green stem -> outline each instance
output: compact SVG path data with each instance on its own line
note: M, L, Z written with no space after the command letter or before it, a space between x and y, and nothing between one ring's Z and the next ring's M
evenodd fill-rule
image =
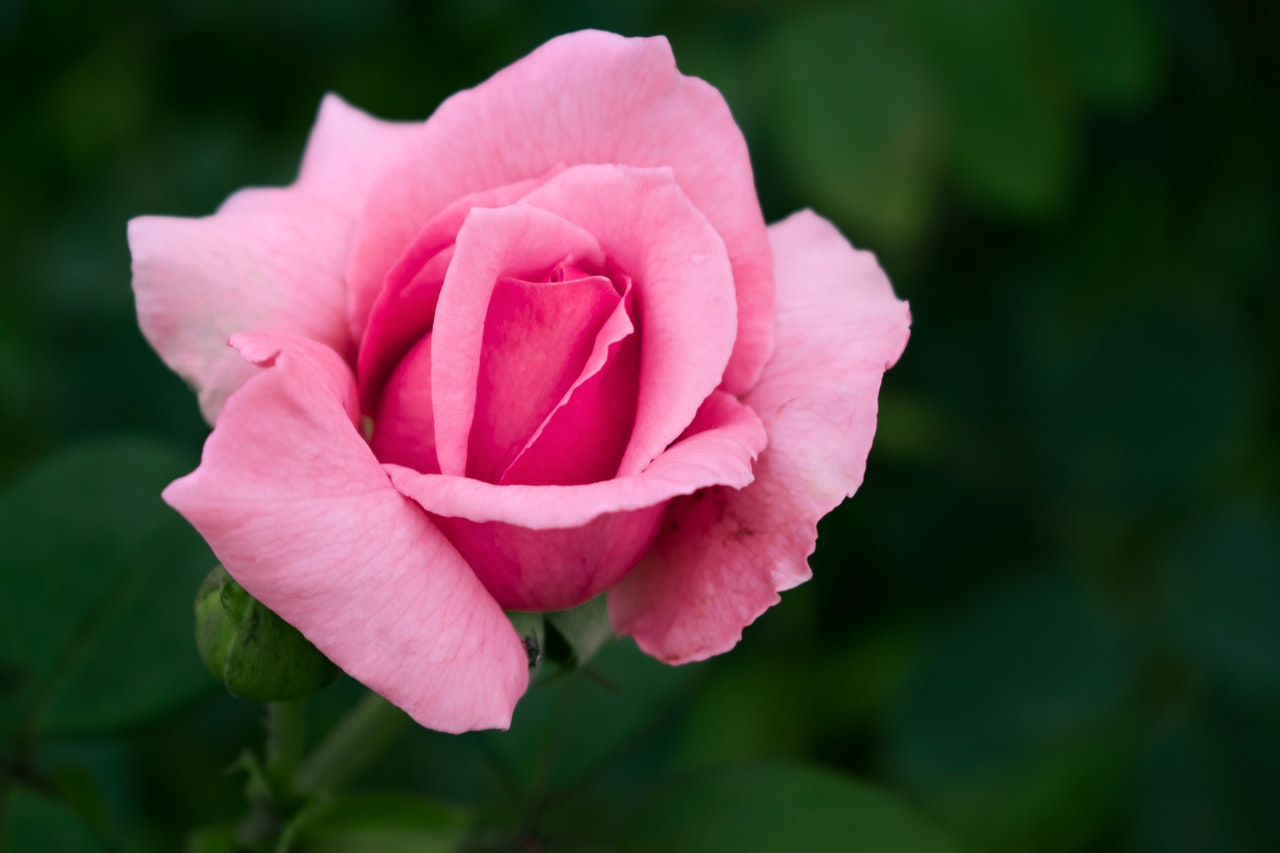
M407 715L378 695L370 692L351 710L301 764L294 776L294 790L300 795L330 794L347 781L376 761L411 724Z
M275 802L284 807L291 799L295 789L294 774L303 753L306 737L306 722L303 699L287 701L266 703L267 709L264 771Z

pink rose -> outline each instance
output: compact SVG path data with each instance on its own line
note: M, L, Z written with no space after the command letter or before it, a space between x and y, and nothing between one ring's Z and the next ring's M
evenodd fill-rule
M166 362L195 387L212 430L198 470L170 485L163 496L202 533L226 568L249 592L298 628L339 666L431 728L449 731L506 726L528 680L527 654L503 611L567 609L605 592L613 626L663 662L682 663L725 652L782 591L807 580L818 520L859 486L875 426L878 383L905 347L910 317L871 254L854 250L828 222L806 211L765 228L744 141L719 93L705 82L678 74L667 41L582 32L555 39L474 89L456 94L420 125L379 122L330 95L323 103L296 182L287 188L241 190L203 220L144 216L129 223L141 329Z

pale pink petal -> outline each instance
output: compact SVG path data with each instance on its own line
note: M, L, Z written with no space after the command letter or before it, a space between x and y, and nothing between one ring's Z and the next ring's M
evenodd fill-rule
M477 87L451 97L427 120L400 160L379 182L362 217L348 273L354 292L377 292L385 275L421 227L449 203L470 193L542 175L558 165L605 163L673 169L676 181L723 239L732 262L739 309L733 355L724 377L726 389L736 394L751 388L772 351L772 286L769 247L744 140L719 92L702 81L679 74L665 38L630 39L591 30L556 38Z
M502 277L538 279L564 260L583 260L590 266L600 267L604 259L596 240L589 232L551 213L521 204L495 209L473 208L457 234L454 255L446 274L436 311L437 322L433 333L431 378L438 460L443 473L462 475L466 470L467 449L475 413L486 317L494 287Z
M503 277L494 285L486 319L477 385L477 396L468 452L467 473L472 477L496 483L579 377L592 353L600 329L622 301L612 282L604 276L587 276L568 282L532 282Z
M259 373L230 398L206 445L200 468L169 486L163 496L201 532L225 567L249 592L296 627L340 667L400 707L424 726L451 732L508 725L514 705L528 683L527 657L509 621L448 541L419 507L394 489L359 433L355 383L345 363L328 348L288 333L238 335L234 341L247 360L259 365Z
M755 482L741 490L715 489L673 502L661 534L644 560L609 592L608 607L616 631L634 636L643 651L672 664L696 660L729 650L740 639L742 629L779 600L777 593L808 579L807 557L815 549L817 521L859 487L875 429L878 391L883 372L897 360L907 341L910 317L870 253L854 251L832 225L810 212L803 212L771 227L777 286L777 348L758 386L744 399L764 420L769 444L755 464Z
M524 202L552 212L591 231L609 260L632 278L640 340L640 375L634 430L618 471L623 476L641 471L684 431L703 402L720 383L736 331L733 277L722 241L665 169L639 169L606 165L570 167L526 196Z
M145 216L129 222L129 241L133 259L133 285L142 332L167 364L197 389L203 414L211 424L217 417L225 400L252 372L226 343L230 334L266 328L279 328L325 344L345 356L353 354L346 323L343 272L351 220L322 206L310 207L293 199L293 212L221 214L199 219Z

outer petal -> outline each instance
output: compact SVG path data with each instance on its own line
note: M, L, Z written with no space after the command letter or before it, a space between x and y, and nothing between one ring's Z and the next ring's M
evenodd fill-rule
M296 203L294 214L260 213L221 214L201 219L141 216L129 222L129 241L133 259L133 283L140 325L145 336L169 366L196 388L206 420L215 422L226 398L253 373L226 343L231 334L265 328L280 328L327 345L345 355L352 350L345 321L343 272L350 222L341 214Z
M253 373L226 344L229 334L266 328L284 329L327 344L346 356L352 348L346 322L345 269L355 214L362 208L371 185L419 126L377 121L331 94L323 100L309 139L298 180L288 188L253 188L239 191L226 200L216 216L200 219L141 217L129 222L129 240L134 261L134 287L142 331L167 364L196 388L206 420L214 422L226 397Z
M265 368L230 399L206 445L200 468L167 488L164 497L202 533L226 568L247 590L292 623L340 667L399 706L424 726L451 732L508 725L514 705L528 684L527 657L510 623L467 566L419 507L395 491L356 428L356 391L349 369L330 349L295 336L276 332L236 336L234 343L248 361Z
M770 442L755 465L755 482L740 491L719 488L673 502L663 531L646 558L608 593L609 612L616 631L634 636L644 651L667 662L681 663L725 652L739 641L742 629L780 599L777 593L809 578L807 558L815 546L817 521L859 487L875 428L878 391L883 372L895 362L906 344L910 319L906 304L897 300L872 254L854 251L832 225L808 211L771 226L777 286L777 349L757 387L745 399L765 423Z
M672 168L677 182L725 241L733 266L739 310L737 339L725 378L725 389L737 394L751 388L772 351L772 289L769 248L743 137L719 92L701 80L680 75L665 38L631 39L590 30L554 39L476 88L450 97L427 121L399 161L378 183L362 216L349 272L353 293L353 327L361 329L384 276L420 228L451 201L473 192L539 176L556 166L595 163Z

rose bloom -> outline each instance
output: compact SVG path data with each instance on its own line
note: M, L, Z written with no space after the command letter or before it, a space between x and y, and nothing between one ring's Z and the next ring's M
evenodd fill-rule
M169 486L163 497L195 526L240 585L302 632L337 665L428 727L448 731L507 726L530 677L526 651L503 610L546 611L574 607L604 592L613 628L662 661L678 664L725 652L782 591L807 580L818 520L858 487L874 432L879 384L906 344L910 316L871 254L854 250L829 222L808 211L765 227L744 140L719 92L678 72L667 41L584 32L556 38L482 84L447 99L425 123L380 122L331 96L324 100L293 186L239 190L207 218L140 217L129 227L140 328L165 362L194 386L212 430L197 470Z

